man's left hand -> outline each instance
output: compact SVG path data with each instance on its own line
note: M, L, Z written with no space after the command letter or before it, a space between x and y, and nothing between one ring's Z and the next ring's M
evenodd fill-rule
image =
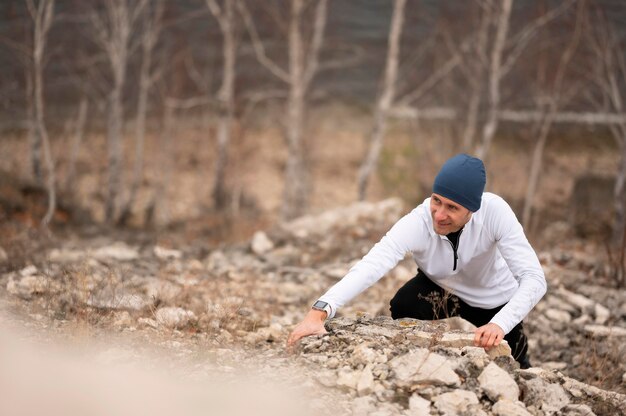
M484 347L487 351L494 346L499 345L501 341L504 337L504 332L497 324L493 323L489 323L480 327L475 330L474 344L475 346Z

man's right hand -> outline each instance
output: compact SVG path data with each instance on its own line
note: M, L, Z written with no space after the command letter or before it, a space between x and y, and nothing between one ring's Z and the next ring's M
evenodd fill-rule
M324 322L327 316L327 312L314 309L311 309L302 322L299 323L290 334L287 341L287 347L290 348L294 346L296 342L300 340L303 337L313 335L319 335L327 333L327 332L324 326Z

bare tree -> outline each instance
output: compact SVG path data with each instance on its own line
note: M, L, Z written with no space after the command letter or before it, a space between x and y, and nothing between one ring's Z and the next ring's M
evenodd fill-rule
M36 135L41 141L47 173L47 179L46 184L48 195L48 209L42 221L42 225L47 226L51 219L56 208L55 171L54 161L51 152L50 142L45 123L45 106L43 94L44 85L43 74L45 64L44 57L49 30L52 24L54 13L54 0L39 0L38 4L35 0L26 0L26 4L30 15L33 21L32 79L33 109L35 123Z
M388 41L388 49L382 90L378 98L374 114L374 125L370 133L368 152L359 170L358 177L358 197L360 201L365 199L369 179L376 166L382 147L387 126L388 113L393 103L395 97L400 51L400 42L404 20L404 11L407 0L394 0L392 18L390 26Z
M486 123L484 124L482 134L482 141L476 151L476 155L481 159L485 158L490 147L497 128L498 121L497 114L500 104L500 83L503 76L502 62L507 33L509 29L509 23L513 4L513 0L503 0L497 18L496 32L494 41L489 60L488 85L489 110Z
M214 205L217 209L222 209L226 206L227 200L225 186L225 175L228 162L228 151L232 133L234 108L235 88L235 72L237 43L235 33L235 0L224 0L221 7L217 0L206 0L208 7L218 22L223 39L222 83L217 96L218 106L217 155L212 194Z
M144 146L145 138L145 126L149 103L148 97L153 84L160 74L160 71L153 70L153 51L158 40L162 27L162 19L164 11L164 0L156 0L150 3L145 12L144 26L141 32L140 37L142 56L139 78L139 89L135 127L135 157L133 173L131 181L129 197L120 211L118 223L124 224L128 221L143 175Z
M585 6L585 0L579 0L578 9L574 32L567 46L563 52L559 61L550 94L547 95L547 102L544 110L545 116L540 123L538 130L538 135L533 151L529 176L522 217L522 222L526 227L530 227L530 222L534 198L538 185L542 165L544 148L547 141L550 130L560 106L566 101L564 95L572 95L576 90L574 87L564 94L563 85L565 74L581 39L582 30L583 14Z
M487 76L488 96L488 102L487 118L482 128L481 141L476 148L475 152L478 157L486 159L500 120L498 113L501 108L501 83L503 79L511 70L522 53L541 28L567 10L576 0L564 0L560 4L526 25L514 35L509 36L509 29L513 4L513 0L504 0L497 2L490 0L481 1L482 7L496 7L496 3L499 4L498 11L492 13L495 30L495 34L489 54L489 64Z
M73 135L68 166L68 172L65 179L65 190L70 191L74 187L75 175L75 167L82 141L83 141L85 126L87 118L89 103L87 96L83 95L80 102Z
M625 98L623 93L626 86L626 64L624 56L626 49L618 37L611 23L600 10L596 8L595 21L590 20L587 25L590 29L589 42L595 58L595 65L593 69L593 81L600 92L600 98L594 101L597 107L605 111L623 114L626 108ZM616 276L621 280L626 280L624 275L623 253L626 242L626 120L622 119L618 122L609 126L613 136L618 144L620 155L619 164L614 191L614 201L615 219L613 229L612 244L614 248L622 248L621 270L622 276Z
M310 193L310 183L306 166L304 139L304 123L306 115L306 100L311 83L319 68L319 56L323 40L326 25L328 0L318 0L315 8L312 33L307 46L303 35L305 0L290 0L291 7L288 29L288 70L284 69L267 56L263 43L258 34L252 18L243 2L239 2L241 12L251 37L254 48L258 61L275 76L282 81L288 84L289 88L285 111L286 117L286 138L288 151L282 209L282 218L289 219L296 217L304 213L308 206L308 200Z
M129 57L130 42L134 25L147 3L147 0L132 1L128 0L108 0L103 2L103 10L93 9L89 16L91 24L95 32L95 39L105 52L111 71L113 79L113 84L108 95L108 111L107 130L108 152L108 179L105 212L105 218L107 222L115 222L118 208L118 200L121 189L122 149L121 144L124 118L123 105L123 94Z

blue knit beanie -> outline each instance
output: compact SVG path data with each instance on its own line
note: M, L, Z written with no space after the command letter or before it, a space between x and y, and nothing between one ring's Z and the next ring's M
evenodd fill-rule
M445 162L434 181L433 188L433 192L451 200L474 212L480 208L482 196L486 181L486 176L484 164L480 159L464 154L458 154Z

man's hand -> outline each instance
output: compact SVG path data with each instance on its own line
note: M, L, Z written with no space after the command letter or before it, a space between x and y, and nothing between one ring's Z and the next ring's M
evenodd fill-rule
M289 348L293 347L295 343L303 337L313 335L321 335L327 332L324 326L324 322L327 316L327 312L313 309L312 308L302 322L300 322L290 334L287 341L287 347Z
M483 347L488 351L491 347L499 345L501 341L504 337L504 332L497 324L493 323L489 323L480 327L475 330L474 345L477 346Z

